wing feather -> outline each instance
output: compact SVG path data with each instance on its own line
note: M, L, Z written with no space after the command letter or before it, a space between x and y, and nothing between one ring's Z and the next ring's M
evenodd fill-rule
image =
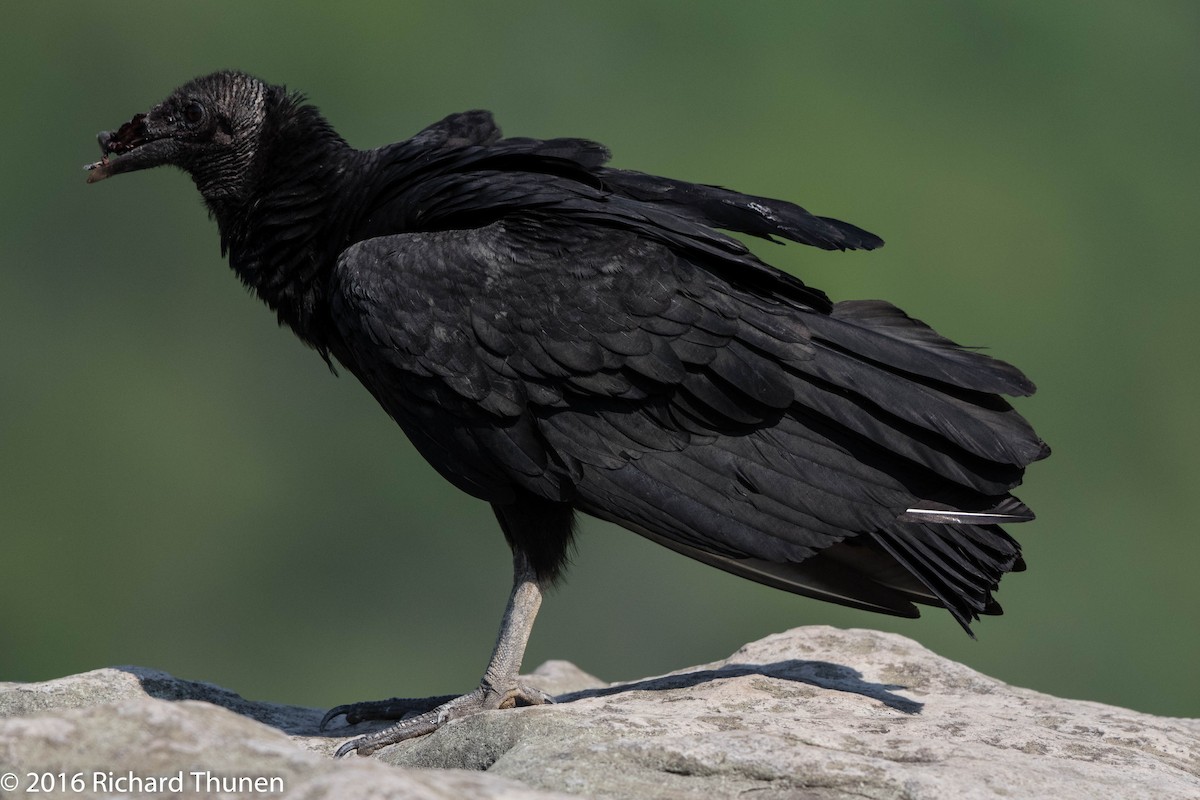
M342 342L334 353L375 394L440 471L476 495L497 502L509 485L576 506L722 568L803 594L907 616L913 601L946 605L962 624L997 608L989 594L1001 574L1019 565L1019 549L993 525L968 523L970 513L1013 516L1020 503L1009 495L1027 464L1047 452L1028 424L994 392L1022 393L1033 388L1012 366L960 348L885 303L839 304L828 311L808 305L799 294L780 295L732 282L714 260L715 239L677 246L704 215L658 220L675 201L659 200L661 207L639 212L668 232L649 239L641 230L564 221L561 216L522 212L479 227L393 235L360 242L342 253L334 283L334 316Z

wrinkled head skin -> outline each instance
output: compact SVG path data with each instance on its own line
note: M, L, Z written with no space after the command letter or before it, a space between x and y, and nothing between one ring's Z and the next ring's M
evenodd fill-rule
M257 143L263 127L268 103L277 90L258 79L240 72L224 71L196 79L175 90L168 98L145 113L137 115L114 131L102 131L98 136L102 159L85 167L89 171L88 182L93 183L114 175L165 165L173 165L189 173L208 202L218 202L240 194L250 173Z

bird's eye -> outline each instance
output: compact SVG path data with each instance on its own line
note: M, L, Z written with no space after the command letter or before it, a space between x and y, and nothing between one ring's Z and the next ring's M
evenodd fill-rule
M199 102L193 101L186 105L183 111L183 116L188 123L193 125L199 123L204 117L205 111L203 106Z

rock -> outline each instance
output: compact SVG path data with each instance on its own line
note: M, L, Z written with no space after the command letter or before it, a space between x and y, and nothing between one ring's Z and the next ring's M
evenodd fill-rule
M545 798L570 796L658 798L910 798L1051 798L1055 799L1200 798L1200 720L1157 717L1090 702L1065 700L1004 684L934 654L902 636L809 626L746 645L727 660L631 683L610 686L564 662L547 662L528 681L559 696L559 705L490 712L454 722L429 736L382 750L375 757L332 760L328 755L350 732L345 727L317 735L321 711L250 702L227 690L136 667L106 669L39 684L0 684L0 772L16 772L24 789L28 773L83 774L87 792L62 791L61 797L95 796L95 777L183 777L185 796L271 797L270 792L192 791L195 771L222 778L279 778L288 797ZM23 796L0 784L0 796Z
M478 771L399 769L365 757L333 761L332 752L343 738L316 735L323 711L252 702L217 686L178 679L164 673L135 666L99 670L39 684L0 683L0 797L205 797L240 798L285 796L304 799L403 798L407 800L459 800L463 798L567 798L565 794L531 789L518 782ZM44 791L30 792L31 773L42 778ZM17 788L5 784L6 773L16 776Z

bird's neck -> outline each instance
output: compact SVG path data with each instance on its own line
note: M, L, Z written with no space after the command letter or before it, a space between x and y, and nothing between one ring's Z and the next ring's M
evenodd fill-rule
M259 176L254 191L244 198L206 199L220 229L222 249L239 278L277 314L280 324L286 324L306 343L318 350L328 362L333 335L328 314L328 285L339 253L345 246L355 210L347 207L354 197L344 190L360 169L362 154L349 146L318 117L277 135L255 168Z

